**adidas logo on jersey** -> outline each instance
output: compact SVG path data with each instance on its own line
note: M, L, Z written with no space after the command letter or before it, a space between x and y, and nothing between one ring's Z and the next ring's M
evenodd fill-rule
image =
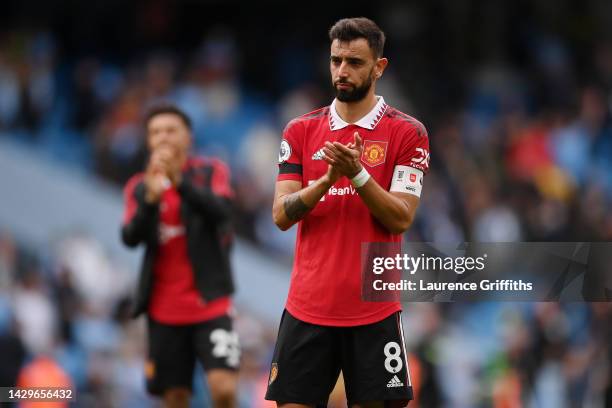
M323 160L323 159L325 155L323 151L323 147L313 154L312 159L313 160Z
M387 383L387 388L402 387L404 386L403 382L398 379L397 375L393 375L395 376Z

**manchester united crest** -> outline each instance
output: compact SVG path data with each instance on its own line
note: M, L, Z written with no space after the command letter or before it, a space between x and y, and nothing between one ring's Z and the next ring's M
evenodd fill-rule
M149 380L153 379L155 376L155 363L151 360L147 360L145 363L144 372L145 370L145 377Z
M372 167L379 165L384 163L386 158L387 142L366 140L364 142L364 147L362 157L362 161Z
M270 369L269 385L272 384L277 377L278 373L278 367L277 363L272 363L271 370Z

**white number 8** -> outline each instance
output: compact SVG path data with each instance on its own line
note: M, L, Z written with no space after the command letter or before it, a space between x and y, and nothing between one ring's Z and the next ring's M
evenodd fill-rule
M401 357L401 348L397 342L388 342L384 348L384 354L386 358L384 364L387 371L391 373L396 373L400 371L403 367L403 363ZM391 365L393 361L395 364Z

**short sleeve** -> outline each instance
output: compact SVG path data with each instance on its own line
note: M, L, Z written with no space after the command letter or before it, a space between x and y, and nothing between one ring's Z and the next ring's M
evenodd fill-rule
M429 145L429 141L426 129L420 122L416 122L406 129L402 139L400 150L397 161L394 165L399 166L408 166L421 171L425 174L428 172L430 159Z
M287 125L283 133L283 138L280 144L279 157L278 159L279 173L276 181L289 180L302 181L302 145L304 129L303 124L294 120Z
M424 126L419 122L415 120L407 121L405 129L402 130L399 155L395 165L390 188L390 191L395 192L407 193L420 197L423 186L423 178L428 171L430 158L428 137Z

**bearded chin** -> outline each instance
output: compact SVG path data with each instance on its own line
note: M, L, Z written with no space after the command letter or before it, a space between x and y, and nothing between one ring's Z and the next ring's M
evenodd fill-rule
M368 93L372 85L372 81L370 77L362 86L354 88L350 90L340 90L334 86L336 93L336 97L339 101L344 102L357 102L363 100Z

